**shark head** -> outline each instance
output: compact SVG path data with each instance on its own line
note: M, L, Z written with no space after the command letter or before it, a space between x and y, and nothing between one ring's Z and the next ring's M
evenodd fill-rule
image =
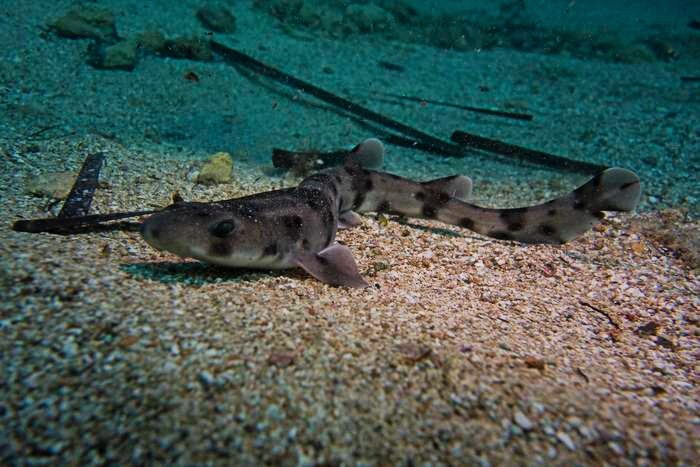
M159 250L169 252L181 257L188 257L214 264L237 267L275 267L275 261L280 259L277 244L273 242L265 242L266 235L263 228L256 221L255 217L241 209L229 209L215 203L188 203L180 202L167 209L153 215L144 221L141 227L142 236L148 244Z

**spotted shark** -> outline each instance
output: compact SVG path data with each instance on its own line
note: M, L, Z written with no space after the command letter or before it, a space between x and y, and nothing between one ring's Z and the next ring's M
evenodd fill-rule
M236 268L280 269L301 267L316 279L333 286L366 287L350 248L335 241L337 230L361 224L361 212L378 212L434 220L462 227L491 238L527 243L561 244L573 239L590 229L605 217L603 211L632 211L640 198L640 181L636 174L623 168L611 168L603 171L565 196L534 206L504 209L483 207L468 202L472 189L472 180L465 176L457 175L424 182L419 182L376 170L383 164L384 148L378 139L368 139L351 150L345 164L307 177L295 188L281 189L233 199L213 202L186 202L179 200L142 222L141 231L146 242L157 249L209 263Z

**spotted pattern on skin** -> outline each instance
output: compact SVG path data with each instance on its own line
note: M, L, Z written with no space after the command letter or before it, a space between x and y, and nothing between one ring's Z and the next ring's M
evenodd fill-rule
M286 233L292 241L296 241L300 239L302 227L303 227L303 220L300 216L296 215L290 215L282 217L282 225L286 228Z
M513 235L507 232L503 231L492 231L488 233L490 237L501 240L513 240Z
M556 229L552 226L548 224L543 224L539 227L539 231L544 235L550 237L554 236L556 233Z
M361 192L357 192L352 204L352 208L353 210L357 210L364 202L365 198L365 193Z
M446 205L452 198L446 193L440 191L430 190L427 190L416 194L416 199L418 199L420 194L423 199L424 204L421 211L422 216L428 219L434 219L438 216L438 211Z
M524 228L526 220L526 213L528 212L528 208L515 208L511 209L503 210L500 214L501 219L506 223L508 231L512 232L516 232L521 230Z
M389 213L392 211L392 207L390 202L388 201L382 201L377 208L377 212L382 212Z
M473 230L475 223L473 219L466 217L464 217L460 219L459 224L460 226L468 229Z
M298 190L300 198L314 211L320 215L324 223L329 224L334 221L334 217L333 206L332 206L329 198L320 190L316 189L305 188Z

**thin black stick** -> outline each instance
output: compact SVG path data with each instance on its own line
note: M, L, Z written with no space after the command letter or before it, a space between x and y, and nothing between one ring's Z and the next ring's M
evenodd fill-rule
M16 231L34 233L41 233L41 232L62 234L79 233L89 231L99 226L108 227L104 222L142 216L158 212L158 210L150 210L146 211L138 211L122 212L106 214L100 214L72 217L62 217L22 220L18 220L12 225L12 229Z
M293 87L332 105L339 107L345 111L395 130L412 137L445 156L464 157L466 152L460 147L375 112L329 92L314 85L294 77L282 71L261 62L248 55L224 45L214 40L210 40L210 44L213 51L223 56L225 60L235 65L239 65L276 81L284 85Z
M87 216L91 205L95 190L98 184L99 175L105 157L103 153L95 153L87 156L84 162L77 178L58 216L60 218L66 218L82 216Z
M525 121L529 121L533 120L533 116L529 114L503 111L483 108L456 104L448 102L426 99L420 97L403 95L385 92L377 92L375 93L399 99L422 103L426 103L443 106L461 109L477 113Z
M700 76L681 76L680 78L682 82L700 82Z
M40 135L45 132L56 128L60 126L61 125L51 125L43 127L42 128L34 132L27 135L27 138L34 138Z
M533 162L542 165L563 170L579 172L590 174L597 174L608 167L602 165L575 160L538 151L475 135L461 131L454 131L451 137L452 141L464 146L472 148L499 154L508 157L528 162Z

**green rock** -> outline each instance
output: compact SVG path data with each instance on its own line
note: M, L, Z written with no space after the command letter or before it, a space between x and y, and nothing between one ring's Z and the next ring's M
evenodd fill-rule
M110 10L88 5L80 5L67 13L51 22L48 26L60 36L68 38L89 38L112 43L117 41L118 37L114 15Z
M98 69L117 69L129 71L133 70L138 62L138 48L139 42L135 39L128 39L112 45L107 45L100 43L92 44L88 49L89 58L88 63Z
M218 152L211 156L208 160L202 167L197 178L197 183L208 185L220 184L229 182L232 177L233 162L229 153L223 152Z
M154 53L160 53L164 49L167 42L165 36L158 30L154 28L149 28L142 33L137 36L136 39L138 42L144 49Z

